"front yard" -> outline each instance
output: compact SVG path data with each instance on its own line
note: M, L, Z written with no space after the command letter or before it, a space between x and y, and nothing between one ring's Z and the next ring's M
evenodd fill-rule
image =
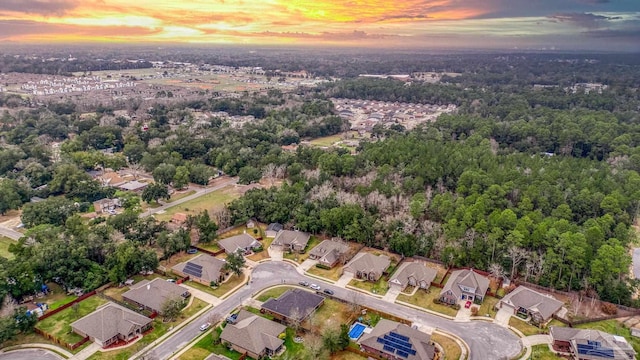
M84 338L74 333L71 328L71 323L72 323L96 310L101 305L106 303L107 301L98 296L93 295L78 304L77 311L73 309L74 305L52 316L37 323L35 327L61 340L70 344L75 344Z
M323 305L313 314L309 317L310 327L321 333L327 328L338 329L341 324L347 324L357 316L350 305L328 298L326 298Z
M287 291L291 289L294 289L294 287L288 286L279 286L267 290L261 293L256 299L259 301L264 302L268 300L270 298L277 298L281 295Z
M347 285L378 295L385 295L389 287L388 283L383 276L378 281L374 282L368 281L363 280L353 279Z
M311 267L306 273L323 278L329 279L333 281L337 281L341 277L342 273L342 266L337 265L331 269L327 270L327 269L320 268L316 266Z
M215 288L208 286L192 281L187 281L186 284L195 288L206 292L219 298L223 296L233 289L237 286L246 282L247 278L245 274L237 275L234 274L230 275L228 280L224 282Z
M431 335L431 340L439 344L443 349L445 357L440 359L449 360L459 360L462 353L462 350L458 344L452 339L446 336L435 333Z
M545 333L545 330L530 324L522 319L521 319L516 316L511 316L509 321L509 325L515 328L521 332L526 336L541 334Z
M484 316L488 315L489 317L494 318L497 312L495 309L495 305L500 301L496 298L491 296L486 296L483 301L483 302L480 306L477 316Z
M447 305L434 303L434 299L439 299L440 289L436 287L430 287L428 292L424 290L418 290L415 294L411 296L404 294L398 295L397 300L404 302L449 316L456 316L457 310Z
M532 350L531 359L540 360L556 360L567 359L556 354L550 350L548 345L536 345L532 346Z
M313 235L310 238L304 253L301 254L296 252L284 252L283 255L284 258L294 261L300 264L309 257L309 252L316 246L320 243L320 239Z

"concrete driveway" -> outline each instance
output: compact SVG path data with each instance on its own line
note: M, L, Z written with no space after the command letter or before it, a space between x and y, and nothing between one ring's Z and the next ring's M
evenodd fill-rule
M348 283L353 279L353 275L350 273L343 273L343 274L335 283L335 285L340 287L345 288Z
M513 310L505 306L505 307L499 309L495 316L494 323L498 324L505 327L508 327L509 321L511 317L513 314Z

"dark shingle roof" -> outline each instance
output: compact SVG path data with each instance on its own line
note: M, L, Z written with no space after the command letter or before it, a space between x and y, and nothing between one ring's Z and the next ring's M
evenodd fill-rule
M432 360L435 354L435 348L431 343L431 336L423 332L403 324L385 319L381 319L371 332L362 336L358 343L388 354L395 354L384 347L384 344L378 341L378 338L382 338L390 333L394 333L408 339L406 342L410 344L411 348L415 353L402 358L410 360Z
M155 278L152 281L144 280L132 286L130 290L122 294L123 298L128 299L152 309L156 311L160 311L164 303L169 299L180 299L181 297L187 290L178 285L159 278Z
M148 318L133 311L113 303L108 303L89 314L71 324L72 328L78 329L81 332L102 342L110 339L120 334L126 336L130 333L137 327L143 327L152 322L152 319Z
M286 330L285 326L251 313L242 309L238 315L236 324L228 324L224 329L220 337L222 341L228 342L256 354L261 354L265 348L275 351L285 342L277 337Z
M302 320L309 316L324 301L324 297L308 291L300 289L293 289L283 293L280 297L267 300L262 306L262 308L267 310L298 321Z
M550 296L544 295L533 290L522 286L520 286L508 294L502 299L500 301L508 304L516 308L522 308L539 313L546 320L550 318L555 313L562 308L563 304L562 302Z
M403 286L407 285L410 277L414 277L418 282L423 281L430 285L430 284L435 278L438 272L434 269L426 267L425 265L419 262L403 263L388 282L393 283L399 284Z

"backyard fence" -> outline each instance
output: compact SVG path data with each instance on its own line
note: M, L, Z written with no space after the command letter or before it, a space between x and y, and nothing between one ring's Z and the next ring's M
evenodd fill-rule
M42 336L46 339L56 344L63 346L68 349L73 351L84 344L88 341L89 341L89 337L88 336L84 338L78 342L74 344L70 344L38 328L34 328L34 332Z
M95 290L81 296L69 303L62 306L58 308L47 312L42 316L37 321L41 321L58 313L74 305L75 304L80 302L96 294Z

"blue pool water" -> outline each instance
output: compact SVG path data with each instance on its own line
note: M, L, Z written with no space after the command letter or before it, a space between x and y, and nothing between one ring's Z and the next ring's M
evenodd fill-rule
M353 340L354 341L358 340L359 338L363 333L366 327L364 324L357 322L352 325L352 326L349 332L349 338Z

